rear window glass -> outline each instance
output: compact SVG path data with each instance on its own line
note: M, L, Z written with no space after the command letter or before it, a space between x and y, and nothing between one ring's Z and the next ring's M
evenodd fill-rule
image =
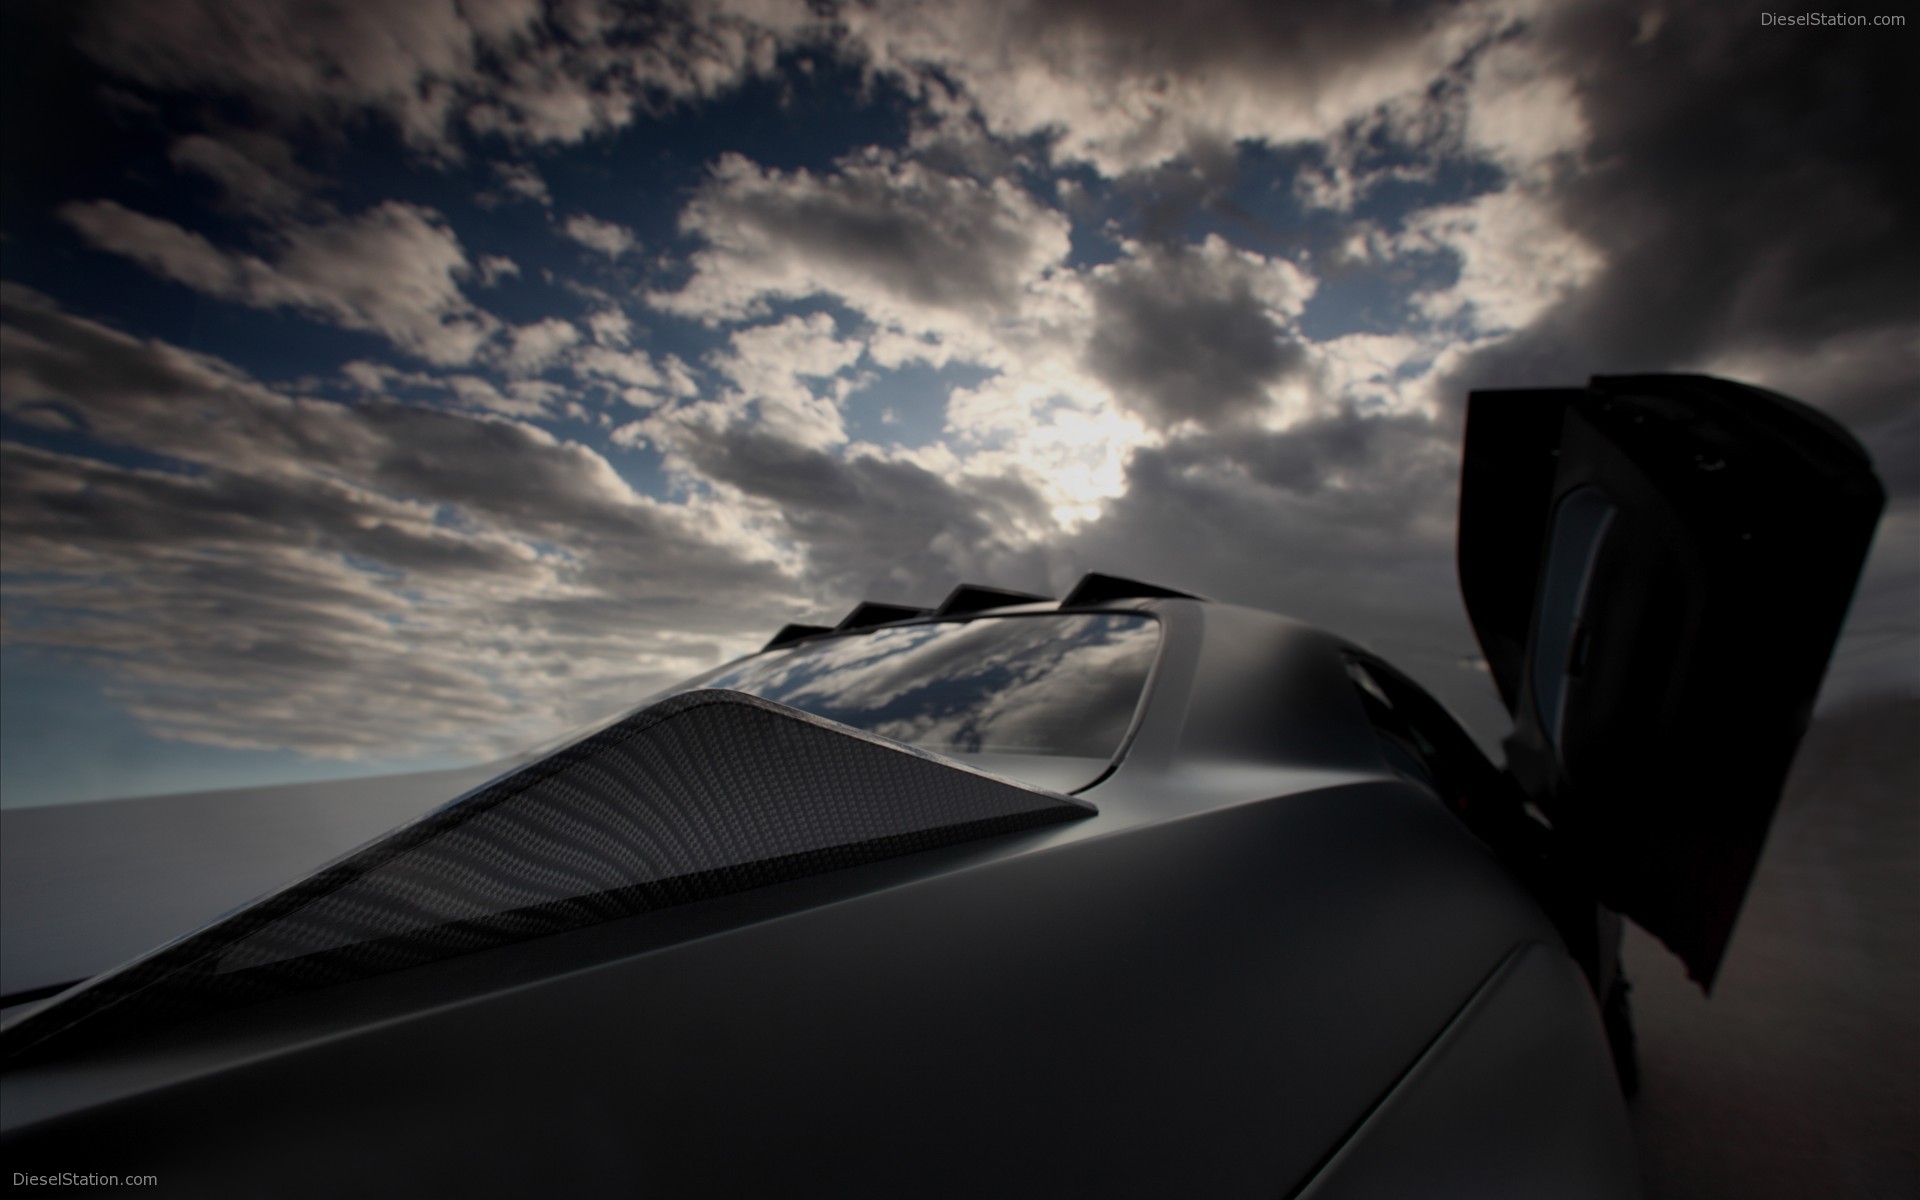
M699 682L702 687L735 689L942 754L1022 754L1108 759L1119 749L1139 703L1158 644L1158 622L1137 614L1097 614L992 618L878 629L864 634L822 639L757 655Z

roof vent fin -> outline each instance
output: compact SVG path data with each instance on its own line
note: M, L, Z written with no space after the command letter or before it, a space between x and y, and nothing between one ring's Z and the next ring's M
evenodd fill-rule
M845 633L928 615L933 611L926 608L867 601L863 601L842 619L832 632Z
M1124 599L1169 598L1203 600L1201 596L1145 582L1093 572L1085 573L1060 605L1061 609L1091 606Z
M1053 601L1052 597L986 586L963 583L955 587L935 611L935 616L942 617L969 614L995 608L1029 603Z
M788 623L781 628L762 648L762 652L780 647L805 638L832 632L832 627L828 626Z

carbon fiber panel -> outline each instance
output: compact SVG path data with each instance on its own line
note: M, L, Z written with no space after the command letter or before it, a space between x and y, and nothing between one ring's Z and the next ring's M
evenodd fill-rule
M532 937L971 839L1091 815L1086 803L977 772L914 749L741 693L706 689L667 698L539 761L465 795L272 895L90 983L11 1025L1 1034L8 1057L36 1047L351 980Z

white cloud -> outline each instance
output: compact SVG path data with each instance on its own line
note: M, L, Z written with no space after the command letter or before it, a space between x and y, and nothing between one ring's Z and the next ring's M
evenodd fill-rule
M617 308L606 308L594 311L587 318L587 323L596 344L617 347L627 345L632 337L634 325L625 312Z
M479 282L482 287L491 287L499 283L502 279L521 275L520 266L511 259L504 256L482 255L476 263L480 278Z
M1512 38L1488 47L1476 60L1466 102L1466 136L1471 145L1517 175L1532 176L1558 156L1579 152L1589 140L1590 132L1573 80L1547 63L1536 42Z
M379 392L387 389L393 379L402 373L389 365L365 360L353 360L341 366L341 374L356 386L367 392Z
M510 345L504 357L504 365L515 374L537 374L551 365L567 350L582 340L578 327L563 318L551 317L512 329L509 335Z
M547 183L537 170L529 164L494 161L491 168L499 183L498 192L483 193L483 203L495 204L511 199L530 201L545 207L551 207L552 199Z
M312 195L325 181L299 165L286 141L257 131L216 136L194 134L179 138L169 147L168 158L179 169L195 171L219 185L225 207L252 216L275 220L325 209Z
M1111 403L1104 390L1070 362L1055 360L1039 371L1002 373L974 387L957 389L949 396L947 429L952 445L933 457L932 468L950 474L1002 475L1023 480L1045 503L1040 512L1009 531L1020 541L1045 542L1092 519L1126 490L1126 464L1134 451L1157 440L1143 422Z
M1325 394L1344 399L1365 410L1392 412L1424 412L1434 416L1429 375L1445 343L1444 339L1406 334L1367 334L1355 333L1312 345L1312 352Z
M675 397L688 398L698 395L701 390L699 383L695 380L688 365L677 356L668 354L661 365L665 375L666 390Z
M136 213L114 202L105 200L64 205L58 214L94 246L135 259L150 270L212 295L236 298L248 291L246 259L230 256L213 246L207 239L170 222ZM261 262L257 273L267 275L271 269Z
M613 222L604 221L585 214L570 216L561 226L560 231L565 237L614 261L638 247L638 241L632 230Z
M743 525L637 495L598 453L513 419L394 404L374 396L352 406L282 394L220 360L127 336L61 312L42 296L5 286L0 402L8 413L51 404L82 414L93 437L189 465L189 472L151 470L5 444L7 496L0 523L8 569L7 612L44 618L10 623L8 635L84 658L108 675L127 708L159 735L211 745L293 749L343 759L436 751L480 755L517 747L708 665L794 615L790 588ZM485 380L454 376L448 385L477 404L502 398ZM355 374L377 386L387 374L372 366Z
M1450 286L1428 292L1417 299L1422 310L1434 320L1465 319L1469 331L1476 337L1500 336L1528 326L1546 310L1593 281L1606 263L1600 251L1561 223L1551 202L1531 188L1516 183L1500 191L1483 194L1466 203L1420 210L1409 218L1395 245L1400 252L1446 250L1459 258L1459 278Z
M134 259L150 270L210 295L259 308L293 307L346 328L378 333L403 350L440 365L469 362L499 326L496 319L472 305L457 282L472 270L459 241L437 212L391 200L358 214L319 223L285 226L272 236L271 259L220 249L200 235L106 200L67 203L58 214L96 247Z
M797 377L826 378L837 374L860 358L860 342L839 338L832 318L818 313L807 317L791 316L777 323L752 326L736 330L730 337L730 350L716 361L719 369L747 391L777 390L791 385Z
M679 292L650 294L649 301L667 311L714 320L745 318L762 312L767 299L833 295L884 326L956 336L1019 307L1026 291L1069 250L1067 217L1042 205L1011 180L978 181L872 151L826 174L768 170L732 153L719 159L707 184L681 214L682 229L706 243L692 258L693 276Z
M768 436L810 449L823 449L847 442L847 434L834 395L817 392L807 381L825 381L853 365L862 354L859 341L840 339L830 317L818 313L810 317L790 317L780 322L737 330L731 336L728 350L713 357L713 367L734 383L734 389L715 403L679 411L680 419L750 422Z
M578 404L567 400L568 389L552 381L537 379L512 379L504 385L505 394L523 407L516 411L523 415L535 413L548 414L564 410L578 419L586 420Z
M613 380L635 387L650 389L661 389L667 386L667 380L644 351L626 351L596 344L583 347L571 356L569 361L572 372L583 378L597 378Z
M356 359L341 367L341 374L366 396L383 399L402 395L411 400L429 396L436 402L444 398L456 407L525 419L550 418L558 409L563 390L556 385L532 379L509 379L503 386L499 381L468 373L440 374L400 370L388 364Z

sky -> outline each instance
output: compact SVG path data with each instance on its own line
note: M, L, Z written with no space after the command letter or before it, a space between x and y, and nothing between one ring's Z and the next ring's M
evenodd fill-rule
M0 802L12 806L449 765L509 753L755 648L787 620L834 620L860 598L932 605L961 580L1056 595L1091 568L1285 612L1365 642L1416 675L1488 737L1498 710L1458 599L1452 557L1461 417L1471 387L1581 385L1591 374L1701 370L1777 389L1832 412L1874 455L1891 501L1828 683L1827 703L1920 684L1920 189L1913 25L1783 26L1735 3L1295 3L1290 0L602 3L598 0L22 0L0 10L0 453Z

